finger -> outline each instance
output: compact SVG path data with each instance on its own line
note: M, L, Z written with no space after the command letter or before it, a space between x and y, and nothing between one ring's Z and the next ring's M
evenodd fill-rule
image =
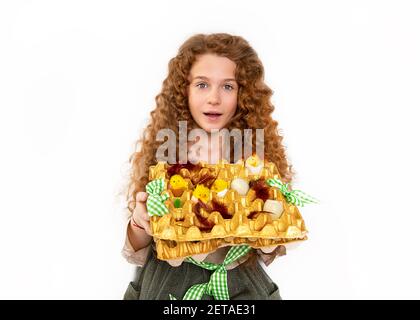
M145 192L138 192L136 196L136 201L139 202L145 202L148 196L149 195Z
M140 211L139 215L141 219L146 220L144 221L148 221L150 220L150 216L148 215L147 211Z
M146 204L145 206L144 202L137 202L133 212L133 215L136 217L140 217L142 213L146 212Z
M151 229L149 221L144 220L141 216L138 216L134 218L134 222L143 228L147 234L152 235L151 233Z
M152 235L152 234L151 230L150 225L149 223L145 223L144 225L143 223L143 226L145 230L146 233L150 235Z

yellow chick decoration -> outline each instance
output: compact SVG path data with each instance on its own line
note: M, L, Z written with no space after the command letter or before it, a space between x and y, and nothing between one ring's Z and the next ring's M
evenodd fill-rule
M258 157L259 156L255 154L251 156L247 158L247 159L245 162L245 167L249 170L251 174L259 174L261 171L263 167L263 161Z
M186 180L180 175L176 174L171 177L169 182L173 195L177 197L181 196L184 191L188 188L188 184Z
M221 179L216 179L213 183L211 190L217 192L218 197L224 197L228 190L228 184L225 180Z
M210 194L210 190L208 188L201 184L198 184L193 192L193 197L191 198L192 200L197 202L198 200L199 199L203 201L203 202L207 202L209 198Z

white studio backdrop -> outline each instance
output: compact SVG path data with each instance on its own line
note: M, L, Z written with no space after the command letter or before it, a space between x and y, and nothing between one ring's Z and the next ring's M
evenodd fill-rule
M134 271L134 266L127 263L120 254L125 235L122 202L118 195L127 173L128 158L148 117L167 71L167 64L187 38L196 33L226 32L242 36L256 49L264 65L266 82L274 91L275 119L279 121L288 155L297 173L294 186L320 199L322 204L305 206L301 211L309 231L309 239L265 269L279 286L282 299L418 299L420 259L417 230L420 222L417 189L419 178L418 125L420 102L420 11L417 1L213 1L209 2L181 1L1 1L0 6L0 137L1 141L0 190L0 299L121 299Z

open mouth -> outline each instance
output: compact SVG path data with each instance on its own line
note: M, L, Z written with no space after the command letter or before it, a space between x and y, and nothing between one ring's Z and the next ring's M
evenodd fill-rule
M204 112L204 115L210 120L215 120L219 119L222 115L221 113L215 112Z

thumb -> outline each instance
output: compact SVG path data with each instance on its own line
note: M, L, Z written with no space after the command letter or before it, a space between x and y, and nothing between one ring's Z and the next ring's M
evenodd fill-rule
M141 212L140 215L141 218L146 221L150 221L150 217L148 213L147 212L146 210L145 212Z
M147 200L148 194L145 192L138 192L136 196L136 201L139 202L145 202Z

